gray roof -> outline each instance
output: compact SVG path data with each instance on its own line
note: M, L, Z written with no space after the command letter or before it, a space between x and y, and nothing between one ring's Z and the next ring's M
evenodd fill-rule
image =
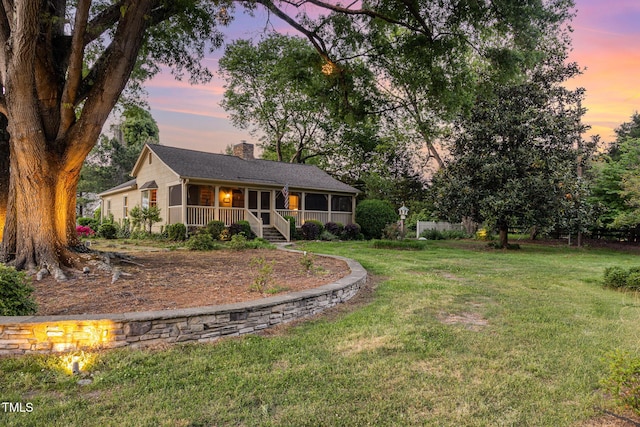
M126 189L132 189L136 188L137 183L136 178L132 180L128 181L110 189L106 190L104 192L97 194L100 196Z
M141 191L143 189L158 189L158 186L155 180L153 180L147 182L140 187Z
M228 155L210 153L153 144L148 146L162 161L182 178L237 182L249 184L259 184L271 186L282 186L287 185L294 188L319 190L349 193L358 193L358 190L337 180L314 165L295 164L264 160L245 160L239 157Z

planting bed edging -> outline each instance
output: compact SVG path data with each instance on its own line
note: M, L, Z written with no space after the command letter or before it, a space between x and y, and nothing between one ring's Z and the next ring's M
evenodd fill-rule
M165 343L198 342L211 342L220 338L258 332L273 326L316 314L352 298L366 284L367 272L358 262L344 257L330 256L345 261L351 270L350 274L332 283L315 288L246 302L213 306L170 310L108 314L64 316L30 316L0 317L0 355L15 354L70 352L90 349L128 347L136 348Z

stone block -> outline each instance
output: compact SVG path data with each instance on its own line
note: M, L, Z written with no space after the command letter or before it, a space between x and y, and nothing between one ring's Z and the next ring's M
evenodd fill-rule
M151 321L135 322L136 321L127 323L124 327L124 333L129 337L133 337L142 335L150 331L152 326Z

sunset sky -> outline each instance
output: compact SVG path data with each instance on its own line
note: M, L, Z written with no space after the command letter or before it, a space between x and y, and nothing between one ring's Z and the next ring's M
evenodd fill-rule
M614 129L629 119L634 112L640 110L640 0L576 0L577 16L573 21L573 51L570 58L586 69L583 75L568 84L569 86L586 88L586 98L584 104L588 111L583 121L592 127L588 134L599 134L606 143L614 140ZM216 79L206 85L192 86L187 82L178 82L167 72L156 77L147 86L151 111L159 126L161 144L220 153L229 144L234 144L243 140L258 142L246 131L235 129L227 119L226 113L219 105L223 91L223 81ZM266 13L259 11L253 20L240 14L225 32L230 40L237 38L259 38L266 21ZM217 59L223 52L222 47L207 59L207 65L212 71L217 69Z

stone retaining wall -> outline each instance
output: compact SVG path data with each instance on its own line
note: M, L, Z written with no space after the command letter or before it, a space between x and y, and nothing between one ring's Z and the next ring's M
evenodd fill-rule
M114 314L66 316L34 316L0 317L0 354L16 354L70 352L95 348L140 347L163 343L198 342L209 342L224 337L257 332L273 326L315 314L352 298L366 282L367 273L359 263L350 259L335 257L346 262L351 270L349 275L333 283L308 290L241 303L185 309Z

